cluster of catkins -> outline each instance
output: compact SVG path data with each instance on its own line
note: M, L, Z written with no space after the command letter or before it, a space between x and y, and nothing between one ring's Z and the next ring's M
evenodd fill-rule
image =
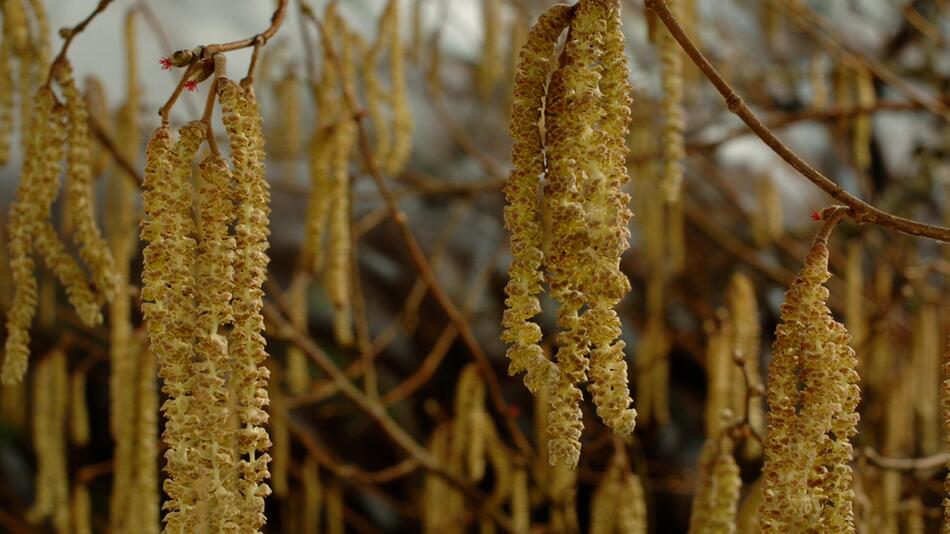
M351 288L352 267L351 232L351 202L350 160L357 142L357 118L349 108L347 94L357 96L359 78L363 81L363 94L371 125L374 144L372 157L379 171L388 176L397 176L407 164L410 153L413 124L408 102L398 2L390 0L380 18L376 39L368 49L361 36L349 28L333 3L328 6L323 19L326 41L334 50L324 50L321 77L312 87L318 116L308 152L312 186L306 225L305 254L309 271L323 274L325 290L334 310L334 335L341 346L351 346L354 341ZM387 88L378 74L380 59L388 55L390 80Z
M580 454L582 384L588 382L599 416L619 435L632 433L636 414L630 404L619 318L613 308L631 288L619 267L620 255L628 247L629 196L620 189L627 180L625 138L630 115L631 99L618 0L583 0L571 8L560 4L551 8L532 29L523 48L515 80L510 129L513 141L513 169L506 188L505 222L510 233L513 258L509 273L503 338L509 345L510 373L526 372L525 383L533 393L552 383L550 444L550 461L576 465ZM545 280L559 305L557 322L560 329L555 364L546 358L539 344L543 332L531 319L541 311L538 296ZM552 222L547 244L542 229L542 202ZM559 37L566 28L569 33L561 55L555 53Z
M145 212L140 237L148 243L144 251L142 305L152 352L156 354L166 400L162 407L166 420L163 438L166 445L166 532L193 532L205 527L210 531L259 532L264 523L264 498L271 492L267 484L270 440L265 429L268 370L262 365L267 356L263 335L262 289L267 267L269 193L264 174L264 154L261 117L253 90L222 77L215 80L230 144L232 166L213 149L199 164L198 206L194 206L191 182L193 160L207 134L205 121L193 121L180 128L175 142L169 127L163 124L154 132L147 146L143 194Z
M102 323L102 301L113 301L118 281L112 254L96 224L93 210L91 145L86 104L76 85L69 62L61 60L53 68L53 78L61 90L65 103L61 103L51 87L45 85L36 92L25 141L25 159L15 202L11 208L9 219L9 248L11 269L15 287L13 301L7 316L7 336L2 373L3 384L19 383L26 372L29 352L29 328L36 313L37 283L33 254L37 253L44 258L46 265L65 288L67 296L83 323L92 326ZM68 226L81 257L89 271L92 285L78 262L70 255L52 223L51 210L60 189L59 177L65 152L66 166L65 201Z

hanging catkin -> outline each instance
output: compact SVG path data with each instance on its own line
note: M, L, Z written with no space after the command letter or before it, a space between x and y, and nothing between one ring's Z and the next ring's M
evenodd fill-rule
M765 451L763 502L761 510L763 532L796 532L817 529L830 532L853 532L851 473L852 448L849 440L856 432L859 392L854 351L848 346L849 336L844 326L834 320L826 305L828 291L823 284L829 278L827 234L823 232L816 238L800 272L787 293L773 347L768 382L769 415Z
M72 374L70 380L70 413L69 420L70 436L72 443L80 446L84 446L88 444L90 437L90 426L88 406L86 400L86 373L78 371Z
M916 377L916 386L914 394L914 410L919 421L917 442L920 450L924 455L937 454L941 447L940 417L938 411L940 384L939 376L940 366L940 323L936 304L926 303L920 308L914 325L913 344L913 366Z
M730 437L709 438L703 448L699 461L700 472L698 486L693 502L690 518L689 534L730 534L736 532L736 515L740 494L741 482L739 470L733 455L733 443Z
M756 205L752 221L752 231L755 242L760 248L776 241L781 237L783 230L783 213L781 196L778 190L773 176L767 174L760 177L756 182Z
M734 381L735 375L732 349L734 334L728 312L724 309L718 309L716 321L709 320L705 328L708 334L706 357L707 389L706 410L705 414L706 434L708 438L716 439L726 427L730 425L737 414L733 411L732 392L737 385Z
M13 300L7 315L7 335L1 381L6 384L20 383L27 369L29 352L29 328L36 312L37 286L33 256L34 250L44 257L46 265L66 288L67 296L82 321L88 325L98 325L103 319L95 296L87 285L83 271L66 251L50 221L50 209L59 189L58 177L63 153L65 111L56 102L52 92L45 88L37 92L28 136L24 141L26 146L25 159L15 202L11 208L9 222L9 251L14 290Z
M476 85L480 98L485 99L490 97L503 72L503 62L500 48L501 28L501 0L481 0L482 8L482 25L484 33L481 53L476 72Z
M765 417L762 403L762 399L765 389L762 383L760 356L761 330L759 312L753 283L745 273L735 273L731 279L727 294L727 301L732 321L733 344L731 350L732 356L737 364L733 366L732 411L740 420L745 419L756 435L761 436L765 430ZM762 445L757 439L747 439L743 446L743 453L746 458L758 458L762 452Z
M293 71L289 70L277 84L276 89L277 111L276 115L278 123L274 131L275 136L274 145L278 147L277 156L288 159L295 159L300 153L302 149L301 101L301 85L299 79Z
M158 389L156 381L157 371L156 359L151 351L143 349L137 341L134 353L138 355L135 404L136 412L134 444L135 442L132 491L128 524L135 525L136 531L142 534L158 534L160 526L159 512L161 507L161 499L159 493L158 458Z
M864 296L863 249L860 241L854 241L848 245L844 280L846 285L845 304L845 324L852 337L853 345L860 349L864 347L868 334L866 311ZM861 349L861 353L866 352Z
M526 383L531 391L538 391L547 380L554 380L549 444L551 461L576 465L580 452L582 383L587 382L589 363L592 381L589 386L600 417L620 435L632 432L636 413L630 407L622 342L615 340L620 334L620 322L613 308L629 289L629 282L619 269L619 256L628 246L629 197L624 193L627 124L630 116L630 90L620 23L620 4L609 0L584 0L572 8L556 5L532 28L522 53L515 84L510 126L513 140L514 168L507 187L506 225L511 233L513 257L503 326L513 373L527 370ZM529 320L540 311L536 295L540 292L542 263L553 295L558 304L558 342L556 374L537 346L541 330ZM537 197L542 173L546 178L543 196L552 221L550 247L542 253L542 236ZM552 64L553 48L562 29L570 24L569 38L545 92L545 81ZM543 136L539 127L541 101L545 101Z
M656 36L661 65L661 79L663 91L663 130L661 147L664 161L664 169L661 181L663 197L667 203L676 203L680 201L683 174L682 161L686 155L685 151L684 136L685 122L683 104L683 55L673 36L665 27L660 27ZM667 4L674 13L679 13L681 0L668 0Z
M14 121L13 110L15 89L13 75L14 42L13 34L16 30L13 26L16 21L11 19L11 9L8 4L14 4L18 2L3 2L0 6L0 12L3 16L2 25L2 37L0 37L0 165L6 165L9 161L11 153L11 142L14 129Z
M191 216L191 183L192 163L198 148L205 136L205 124L197 120L180 128L178 141L173 147L169 128L163 125L155 131L147 146L143 190L144 215L140 237L149 243L145 246L141 299L151 350L156 356L163 385L162 389L167 398L162 407L165 417L163 440L167 448L165 469L167 476L163 484L167 497L164 520L167 532L185 532L197 529L198 521L196 506L201 497L196 486L200 473L197 463L191 460L190 453L200 437L197 425L198 406L194 406L191 384L195 315L194 311L195 283L192 272L196 248L194 222Z
M113 299L118 281L113 256L96 224L92 203L92 192L91 141L88 124L89 116L84 100L74 80L71 67L68 62L63 61L58 64L55 73L56 81L63 90L67 116L67 172L65 200L68 206L67 216L71 218L70 225L74 231L73 240L79 248L80 255L90 271L92 280L99 293L110 303Z
M944 433L944 447L946 451L950 451L950 336L948 336L942 363L941 406L941 411ZM950 533L950 499L945 498L943 501L944 534ZM944 477L944 491L950 496L950 472ZM950 469L950 459L947 464Z
M103 82L95 76L87 76L84 80L83 98L91 120L97 124L110 139L116 137L113 125L113 120L110 114L108 99ZM92 144L92 152L90 161L93 177L101 176L111 164L112 157L105 146L96 138Z
M72 530L72 534L92 534L91 519L91 505L88 487L86 484L78 484L73 487L70 505L70 511Z
M68 397L68 379L66 355L62 349L56 349L43 359L37 367L33 380L33 400L32 404L33 424L33 441L38 462L35 481L36 493L32 507L27 512L27 517L31 523L38 523L50 517L58 533L65 534L69 532L70 520L69 486L67 470L66 421Z
M319 532L322 515L324 489L321 482L319 474L319 466L315 459L308 455L304 462L302 473L303 494L302 498L304 505L300 510L302 517L300 522L301 528L301 532Z
M539 178L545 171L543 142L538 125L541 120L542 101L557 39L570 21L571 10L566 6L555 6L542 16L531 30L522 51L514 86L510 128L513 145L512 151L513 167L505 189L507 204L504 211L505 224L510 234L511 251L513 258L509 268L509 280L505 289L508 296L502 322L504 329L502 339L508 344L509 374L526 372L525 384L532 393L538 394L553 378L557 368L545 357L539 344L542 334L540 327L530 320L541 311L538 295L542 290L542 232L539 216L538 198L540 186Z
M267 420L267 383L269 374L264 364L268 356L263 335L264 324L262 315L263 297L262 285L265 279L269 260L267 254L269 230L270 198L264 167L265 159L260 110L251 86L241 87L226 80L219 80L218 92L232 153L235 201L238 207L238 215L235 227L236 249L234 268L234 294L232 298L234 325L229 346L231 362L230 377L239 427L237 434L237 453L240 457L239 470L242 476L238 482L239 510L235 521L252 532L260 531L264 523L264 498L271 492L265 481L269 477L268 466L271 457L265 452L271 444L264 425Z
M869 171L871 163L871 146L873 127L871 112L863 112L856 115L852 124L853 132L852 140L853 144L852 149L855 166L859 172L865 173ZM855 103L862 107L869 107L875 105L876 99L874 84L871 72L864 64L857 63L853 71L855 90Z
M510 508L512 520L512 524L515 532L524 533L530 532L531 506L529 495L529 481L527 468L521 467L517 467L512 475L510 498Z
M234 320L230 297L240 288L235 283L235 239L229 235L229 228L235 221L235 206L227 193L232 183L232 175L221 155L210 154L199 164L200 200L198 208L198 239L197 254L193 271L199 291L195 292L196 317L194 355L191 363L192 375L192 401L197 409L200 443L190 459L200 470L198 485L204 493L201 509L201 523L214 531L228 531L241 525L234 487L229 474L234 468L233 435L229 421L232 402L228 386L230 373L229 345L224 329Z

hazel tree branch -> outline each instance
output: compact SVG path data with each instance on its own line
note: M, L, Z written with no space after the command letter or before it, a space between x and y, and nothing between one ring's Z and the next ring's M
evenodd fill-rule
M671 11L665 0L644 0L645 6L656 14L692 61L723 97L729 110L740 118L752 132L798 172L832 197L850 208L850 217L859 224L869 223L889 228L910 235L925 237L945 242L950 242L950 228L927 224L888 213L856 197L821 173L783 143L751 110L741 97L723 78L687 35Z

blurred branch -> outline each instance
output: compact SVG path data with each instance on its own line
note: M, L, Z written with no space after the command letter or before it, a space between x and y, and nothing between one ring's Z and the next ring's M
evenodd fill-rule
M693 62L722 95L730 111L735 114L770 148L797 171L831 196L851 209L850 217L860 224L870 223L891 228L907 234L925 237L950 243L950 228L927 224L897 216L879 209L852 195L813 167L778 139L772 131L756 116L735 91L722 77L687 35L669 8L665 0L645 0L645 6L654 11Z

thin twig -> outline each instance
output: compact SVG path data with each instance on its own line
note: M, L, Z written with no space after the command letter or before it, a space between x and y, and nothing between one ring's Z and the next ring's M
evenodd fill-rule
M47 79L43 87L50 87L56 67L61 62L66 58L66 53L74 38L83 31L94 18L105 10L113 0L100 0L97 6L88 16L75 26L68 28L61 28L60 35L64 37L64 41L59 52L52 62L49 69Z

